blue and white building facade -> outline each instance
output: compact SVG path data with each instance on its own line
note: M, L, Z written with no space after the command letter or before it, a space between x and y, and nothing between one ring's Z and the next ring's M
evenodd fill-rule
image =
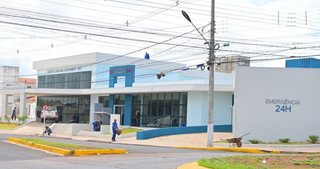
M57 107L60 122L68 122L72 120L78 123L90 123L95 120L94 113L94 107L95 103L102 103L104 107L112 108L110 113L120 114L122 125L153 127L179 127L182 120L189 126L200 126L207 125L208 109L208 82L209 72L205 70L202 71L198 69L183 71L186 65L178 63L169 62L114 55L101 53L90 53L39 61L34 62L33 67L37 72L37 89L21 89L20 93L37 96L37 116L40 113L44 104ZM214 125L224 130L231 130L232 122L233 88L233 74L215 72L214 115ZM140 110L140 124L136 124L135 117L136 108ZM3 93L9 94L11 91L3 91ZM157 77L161 72L164 76Z

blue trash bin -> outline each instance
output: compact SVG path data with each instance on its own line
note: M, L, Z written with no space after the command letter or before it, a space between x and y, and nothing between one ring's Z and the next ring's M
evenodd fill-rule
M93 126L93 130L96 131L97 131L97 124L93 123L92 122Z

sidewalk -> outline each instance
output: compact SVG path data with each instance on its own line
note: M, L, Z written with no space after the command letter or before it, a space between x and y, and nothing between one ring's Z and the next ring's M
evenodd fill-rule
M273 153L313 153L320 154L320 144L293 145L275 145L267 144L269 145L259 144L243 144L241 148L229 148L229 144L223 143L215 143L213 148L207 148L206 144L207 138L207 133L199 133L195 134L187 134L167 136L160 137L144 140L136 140L135 134L132 134L117 136L115 144L122 144L143 145L156 146L180 148L201 149L211 150L226 151L237 151L244 150L240 152L256 153L253 151L249 150L261 150L261 152L268 152L273 151ZM42 129L37 128L37 126L28 125L14 130L0 130L0 134L6 134L29 135L41 135ZM77 136L65 135L61 134L57 134L53 133L50 137L65 138L76 140L88 141L111 142L111 135L104 135L101 137ZM214 141L220 141L221 139L232 138L232 133L214 133Z

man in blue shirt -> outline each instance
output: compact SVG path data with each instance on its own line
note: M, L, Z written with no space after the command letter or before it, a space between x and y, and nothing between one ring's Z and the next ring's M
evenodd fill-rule
M16 106L13 110L12 117L12 121L14 117L15 121L16 119Z
M181 123L181 127L186 127L186 125L182 120Z
M112 141L117 141L115 140L116 136L116 130L118 129L117 120L118 119L114 119L114 123L112 123L112 131L113 129Z

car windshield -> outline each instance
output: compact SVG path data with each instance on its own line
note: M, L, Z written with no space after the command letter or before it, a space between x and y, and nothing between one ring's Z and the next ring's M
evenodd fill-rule
M49 107L49 110L52 111L56 111L56 107Z

